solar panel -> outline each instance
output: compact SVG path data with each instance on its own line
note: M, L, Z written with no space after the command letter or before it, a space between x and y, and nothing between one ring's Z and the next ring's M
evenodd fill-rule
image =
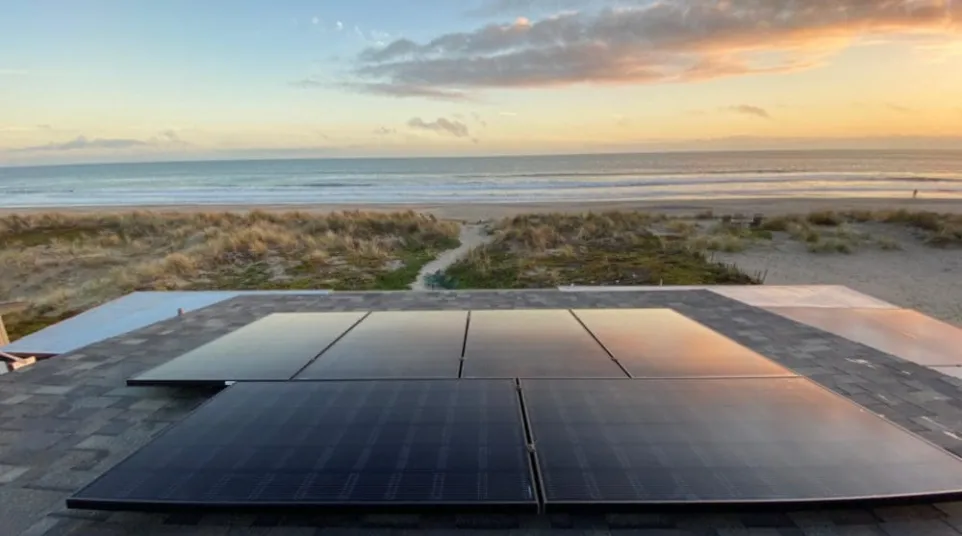
M66 504L72 508L137 510L191 507L222 508L389 506L494 506L537 507L517 392L512 381L435 380L431 381L354 381L237 383L70 498Z
M415 312L374 312L359 325L327 350L297 376L297 380L338 379L423 378L458 378L467 320L467 311L419 311Z
M927 366L945 366L962 365L962 329L932 318L913 310L903 309L835 309L800 307L772 307L767 310L788 318L840 336L912 362Z
M615 310L577 310L573 312L632 376L638 378L705 377L746 377L791 376L795 374L759 354L670 309L619 309Z
M962 491L962 461L802 378L774 379L650 380L524 380L521 387L532 431L547 506L667 503L751 503L759 501L832 501L937 494L953 495Z
M557 377L563 378L596 377L625 377L624 373L603 349L567 310L503 310L499 311L472 311L466 339L462 378Z
M128 385L156 385L190 383L208 383L247 380L288 380L313 358L365 316L362 312L341 313L286 313L272 314L128 380Z

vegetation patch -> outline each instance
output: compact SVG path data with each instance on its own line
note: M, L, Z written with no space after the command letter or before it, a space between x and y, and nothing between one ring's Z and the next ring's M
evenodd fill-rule
M520 216L502 221L494 229L495 238L492 242L471 251L465 258L448 268L444 276L455 282L458 288L548 288L563 285L646 285L759 284L761 279L742 273L733 267L713 262L703 253L690 247L686 239L656 236L649 230L659 219L644 213L630 212L610 212L579 215L547 214Z
M135 290L295 290L318 289L347 290L399 290L408 288L423 265L444 250L458 246L459 225L409 211L395 214L346 212L322 215L299 212L274 213L256 211L248 213L175 213L134 212L118 214L43 214L0 218L0 295L32 304L28 311L3 317L12 337L20 337L91 307Z

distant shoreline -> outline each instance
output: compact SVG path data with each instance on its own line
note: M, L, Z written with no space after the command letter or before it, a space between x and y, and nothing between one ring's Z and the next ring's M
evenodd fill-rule
M568 201L539 203L441 203L389 204L289 204L185 205L76 206L52 207L0 208L0 216L15 214L32 214L48 212L85 213L113 213L143 210L162 212L246 212L256 210L275 212L301 211L323 213L347 210L394 212L410 210L432 214L443 219L471 221L497 219L521 214L553 212L576 213L591 211L644 211L677 215L693 214L710 210L718 214L759 214L771 215L805 213L824 210L891 210L927 211L945 213L962 213L962 200L952 199L870 198L753 198L727 199L715 200L685 200L617 201L573 203Z

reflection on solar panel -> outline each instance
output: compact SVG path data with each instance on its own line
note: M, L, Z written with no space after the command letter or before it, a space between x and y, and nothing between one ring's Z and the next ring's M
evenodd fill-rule
M536 506L518 398L512 381L433 381L239 383L234 385L69 499L69 508L133 509L196 506L212 507L396 505Z
M252 323L129 380L129 385L156 385L186 383L208 383L245 380L287 380L362 318L364 313L319 313L273 314Z
M523 380L522 385L548 508L553 505L682 502L826 501L960 492L962 488L962 461L801 378L777 379L677 380Z
M943 366L962 365L962 330L912 310L904 309L834 309L799 307L774 307L766 309L785 317L829 332L912 362L928 366Z
M467 319L467 311L423 311L419 312L374 312L344 337L332 346L298 375L295 379L368 379L391 378L458 378Z
M625 377L624 373L603 349L567 310L504 310L500 311L472 311L466 340L462 378L561 377Z
M663 378L672 377L741 377L792 376L791 372L749 349L674 311L667 309L656 309L610 310L577 310L573 312L633 377Z

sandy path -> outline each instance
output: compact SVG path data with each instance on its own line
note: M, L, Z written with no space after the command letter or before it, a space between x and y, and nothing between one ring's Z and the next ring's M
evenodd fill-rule
M411 290L418 291L431 290L425 281L426 277L438 271L442 271L463 257L472 249L489 241L493 238L486 234L484 225L474 224L472 225L462 225L459 239L461 243L459 247L444 252L434 260L422 267L415 282L410 286Z
M814 254L807 251L804 245L786 240L775 242L772 246L731 254L716 253L715 258L726 263L733 263L746 272L768 271L765 284L834 284L843 285L897 305L918 310L937 318L962 326L962 249L940 249L927 246L912 237L909 231L892 227L882 231L876 231L876 235L882 233L899 242L903 249L892 251L868 249L851 254Z

